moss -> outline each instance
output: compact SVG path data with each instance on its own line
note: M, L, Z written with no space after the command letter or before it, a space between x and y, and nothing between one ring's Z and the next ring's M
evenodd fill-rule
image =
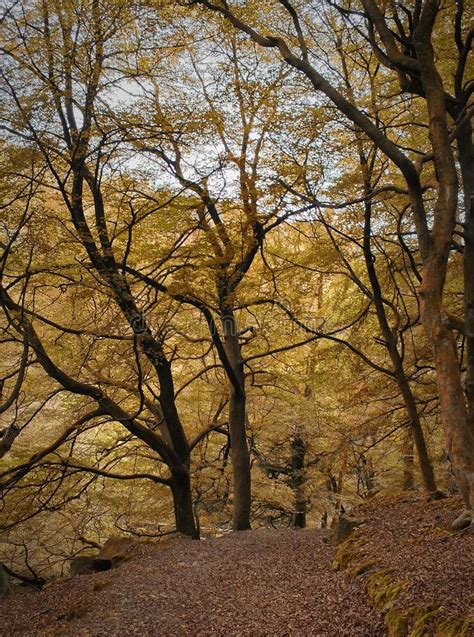
M461 618L449 617L442 618L437 624L434 635L436 637L464 637L468 635L470 627L474 625L474 617Z
M385 611L390 609L402 591L406 588L407 584L405 581L396 581L391 575L392 570L379 570L367 577L366 588L369 600L372 606L379 610Z
M414 606L404 609L396 607L389 608L384 617L384 622L387 628L388 633L388 637L467 637L470 628L474 623L474 617L467 618L449 617L438 617L440 612L441 606L438 604L433 604L426 606Z
M358 576L362 575L366 573L378 564L375 560L370 560L370 559L366 561L356 565L355 567L350 570L350 574L354 576Z
M427 630L430 622L439 612L439 605L434 604L426 607L413 607L409 610L411 615L414 619L414 625L408 637L422 637L427 634Z
M430 606L416 607L416 606L403 609L393 607L385 614L384 621L387 627L389 637L422 637L428 634L427 632L430 622L439 612L439 605L428 605ZM410 624L412 627L410 631Z
M344 570L352 563L364 559L366 556L363 550L364 540L350 536L350 537L341 543L338 548L334 559L332 565L335 570Z
M403 610L396 608L391 608L386 614L384 618L385 625L387 626L388 632L388 637L404 637L407 635L409 622Z

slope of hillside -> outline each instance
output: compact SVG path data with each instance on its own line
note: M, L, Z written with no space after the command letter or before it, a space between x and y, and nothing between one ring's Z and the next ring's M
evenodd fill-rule
M355 513L364 523L338 548L335 565L364 582L371 604L385 615L385 622L390 635L394 637L430 635L441 637L457 637L474 634L474 530L472 526L454 534L449 527L462 508L461 499L456 497L430 502L418 495L404 494L388 498L375 498L359 508Z
M181 539L162 545L142 546L133 557L118 568L104 573L77 576L66 582L58 583L40 592L13 596L1 603L4 637L70 635L118 636L137 635L223 635L383 635L383 628L378 615L369 608L362 587L345 574L335 572L331 567L333 549L323 542L320 534L310 530L301 532L257 530L199 542Z
M456 498L428 504L420 498L409 496L387 500L374 500L356 513L365 516L366 523L355 531L346 542L335 549L321 531L257 530L199 542L181 538L162 544L140 545L126 562L108 572L77 576L65 581L59 581L37 593L13 594L0 602L0 634L6 637L43 636L186 636L190 635L355 636L408 635L416 627L422 630L413 635L467 635L471 629L465 620L472 611L474 537L471 531L453 535L446 528L460 504ZM439 632L439 623L428 622L435 615L439 618L463 618L463 624L450 624L446 632ZM433 613L420 625L419 616L409 615L413 607L428 609ZM396 619L383 625L388 613Z

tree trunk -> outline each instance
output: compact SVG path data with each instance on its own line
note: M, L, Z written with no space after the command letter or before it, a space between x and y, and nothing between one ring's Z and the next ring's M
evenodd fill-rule
M465 441L461 441L465 458L465 466L461 466L456 473L461 473L461 488L466 505L470 509L474 509L474 146L472 137L473 133L471 121L467 120L460 135L458 147L463 183L464 202L465 208L464 233L464 315L466 352L466 376L465 383L467 402L467 430L464 435Z
M240 386L240 391L230 381L229 420L229 429L233 474L233 530L237 531L250 529L251 495L251 482L250 457L246 434L246 404L245 381L238 334L235 319L232 311L227 311L222 319L224 334L224 346L227 357Z
M406 432L406 434L403 443L402 454L403 452L403 478L402 487L404 491L409 491L414 490L415 486L414 473L414 457L413 453L414 449L413 431L410 427Z
M407 413L410 423L419 463L423 484L426 492L432 494L437 492L437 487L433 469L429 456L415 400L400 360L401 369L395 370L398 384L404 400Z
M465 396L461 381L458 357L454 340L451 330L447 326L448 320L443 320L443 315L440 308L433 307L426 299L422 304L422 318L426 331L430 335L433 346L441 411L444 423L448 454L465 504L468 509L474 509L474 434L468 419Z
M433 152L433 159L439 186L437 198L433 211L433 222L429 240L424 243L420 241L420 251L423 262L423 272L420 293L421 301L420 306L422 323L433 348L441 411L444 422L448 453L467 508L474 508L474 432L468 420L468 412L461 380L460 369L455 342L443 309L443 292L456 217L459 182L448 128L445 91L442 80L436 67L431 38L433 26L439 8L434 1L426 3L414 33L413 43L419 64L429 118L429 136ZM417 193L411 189L412 204L417 205Z
M193 512L193 507L190 476L189 471L186 467L172 471L172 476L171 489L173 497L174 510L176 526L177 531L194 539L199 539L199 533L197 529Z
M468 406L468 412L470 428L474 431L474 146L472 138L473 132L471 122L467 120L460 133L458 144L458 153L462 176L465 212L464 227L464 315L466 358L466 371L465 388Z
M393 367L394 376L403 398L407 414L412 430L420 466L421 473L425 490L429 493L435 493L437 489L433 469L429 457L416 403L404 369L403 361L397 346L397 334L391 328L388 322L384 305L382 292L375 266L374 259L371 248L371 222L372 204L368 199L365 204L365 215L363 247L366 266L378 320ZM371 189L370 179L367 173L367 163L361 152L361 165L364 178L364 186L365 194L368 195Z
M304 440L300 433L296 432L291 442L292 455L291 460L291 477L290 484L295 496L295 513L293 523L294 528L306 528L306 511L307 507L305 489L305 463L306 445Z

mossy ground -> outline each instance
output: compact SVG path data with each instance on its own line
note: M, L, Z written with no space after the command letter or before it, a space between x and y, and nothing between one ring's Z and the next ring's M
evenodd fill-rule
M430 603L422 603L404 607L402 594L410 585L410 580L400 578L393 569L384 567L382 556L371 554L370 541L377 531L369 524L358 528L343 542L337 548L333 566L336 570L345 570L353 577L363 578L369 604L382 613L389 637L466 637L474 625L474 617L456 617L445 614L442 601L434 600ZM445 529L431 524L419 527L416 535L406 539L413 546L419 546L426 542L436 541L442 543L452 535ZM364 513L369 507L374 511L378 510L373 501L368 507L364 507ZM376 505L384 506L383 500L379 500ZM398 501L403 502L408 501L399 496Z

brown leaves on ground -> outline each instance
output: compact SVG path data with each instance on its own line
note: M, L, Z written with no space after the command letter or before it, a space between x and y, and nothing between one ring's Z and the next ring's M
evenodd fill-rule
M357 577L333 570L334 546L323 541L323 534L317 531L257 530L199 542L182 538L163 544L149 544L138 547L131 559L112 571L80 576L53 584L39 593L14 594L0 602L0 634L5 637L156 636L319 636L376 637L386 634L380 615L369 607L363 587L372 569ZM407 495L388 499L377 498L365 504L360 513L367 523L354 532L354 537L364 537L363 551L376 558L377 568L387 569L394 581L408 582L396 599L397 607L441 605L443 616L468 616L473 610L473 561L474 535L471 531L452 534L449 526L462 505L457 497L428 504L421 496Z
M353 541L360 542L365 559L369 556L377 561L372 570L377 568L389 572L391 581L405 583L396 599L396 607L404 609L436 607L435 621L441 617L468 618L474 616L474 528L455 533L451 531L451 525L463 506L460 498L454 497L428 503L425 496L406 494L388 498L375 498L357 510L367 523L353 533ZM429 625L426 632L420 634L431 635ZM474 634L474 630L470 629L465 634ZM364 574L361 581L370 575Z
M196 541L181 539L163 546L149 545L140 547L133 558L111 572L79 576L53 585L40 592L13 596L0 603L1 634L9 637L40 636L157 636L291 636L359 636L376 637L385 633L378 615L368 606L362 586L344 573L332 570L333 548L324 542L318 531L260 530L232 534L219 539Z

